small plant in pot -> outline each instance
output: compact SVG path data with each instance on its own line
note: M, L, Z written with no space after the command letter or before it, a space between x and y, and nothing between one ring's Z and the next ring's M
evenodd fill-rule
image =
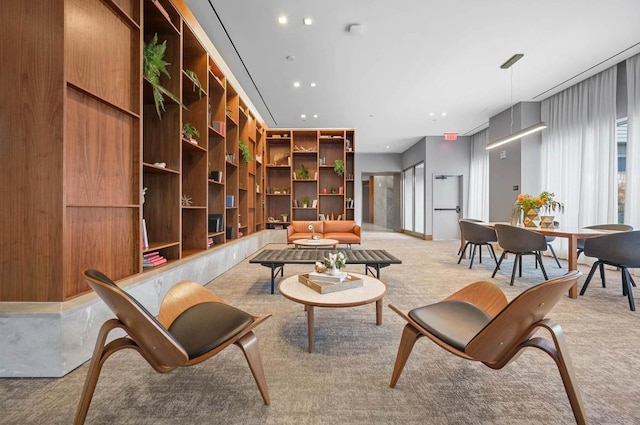
M296 172L296 178L302 180L308 180L310 177L308 168L303 164L301 164L301 170Z
M334 170L338 176L343 176L345 170L344 161L339 159L336 159L334 162Z
M310 198L306 197L302 199L301 199L300 203L303 208L307 208L309 203L309 199Z
M247 163L254 159L248 147L245 142L241 141L239 143L239 148L244 159Z
M183 128L183 137L190 142L195 144L199 144L195 138L200 136L200 134L196 127L189 123L184 123Z

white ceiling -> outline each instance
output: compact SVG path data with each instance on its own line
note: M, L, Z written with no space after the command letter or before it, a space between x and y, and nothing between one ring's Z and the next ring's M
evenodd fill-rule
M490 117L521 101L539 101L635 54L640 52L640 0L312 0L185 0L261 116L269 127L304 128L342 127L357 128L357 152L402 152L424 136L440 136L447 132L470 135L487 126ZM508 71L499 66L516 53L523 53L524 57ZM351 35L346 29L353 23L362 24L363 32ZM286 26L278 25L277 16L286 14L290 20ZM303 16L314 18L313 26L302 25ZM298 89L293 86L294 80L302 83ZM295 61L285 60L288 55L295 56ZM318 87L310 88L310 82L316 82Z

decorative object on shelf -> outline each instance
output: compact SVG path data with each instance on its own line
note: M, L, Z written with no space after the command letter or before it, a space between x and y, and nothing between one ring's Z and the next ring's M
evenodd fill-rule
M336 253L330 253L328 257L325 257L324 261L324 265L326 266L328 273L334 276L340 274L342 268L346 267L346 258L342 252Z
M343 176L345 170L344 161L340 159L336 159L334 162L334 170L338 176Z
M235 154L233 153L226 153L226 161L230 163L235 164Z
M328 192L326 188L323 188L322 190L322 194L327 194Z
M282 190L284 194L289 194L289 192L290 188L288 187L284 187Z
M256 155L255 160L256 158L256 162L261 163L262 163L262 155Z
M152 164L154 165L153 166L160 168L166 168L166 163L164 162L156 162Z
M186 195L182 195L181 200L181 205L185 207L189 207L193 205L192 198Z
M563 213L564 209L563 204L555 200L555 193L544 191L537 197L533 197L528 194L519 194L512 212L512 223L519 224L521 221L527 227L538 227L539 216L539 212L549 213L557 210ZM554 216L546 215L544 221L546 226L553 228ZM522 220L519 219L522 215Z
M337 194L337 189L334 187L333 186L330 190L330 193L333 194Z
M354 202L352 198L351 197L347 197L345 203L346 208L354 208Z
M299 152L315 152L315 147L312 146L308 148L303 147L305 146L294 145L294 151Z
M324 166L326 162L324 157L321 158L320 157L318 161L320 166Z
M327 269L327 268L324 264L320 262L316 262L314 268L316 272L320 273L324 273Z
M226 108L226 116L227 114L230 118L231 117L233 110L232 112L232 107L229 105L227 105Z
M148 188L146 187L145 186L142 190L141 196L142 200L142 204L146 203L145 202L145 196L147 192Z
M162 118L161 111L165 111L164 102L164 94L181 106L184 107L179 98L170 92L160 84L160 77L162 73L171 78L166 66L171 64L164 60L166 49L166 40L158 45L158 36L156 32L150 42L144 44L143 51L143 76L151 84L152 88L155 107L159 118Z
M192 125L193 124L187 122L183 124L183 137L189 142L194 144L198 144L197 140L194 138L200 136L200 134L196 127Z
M188 69L184 71L185 75L191 80L193 84L193 88L191 89L195 92L198 88L198 92L199 98L202 98L202 94L206 92L199 79L197 75L194 71Z
M246 143L242 141L239 141L239 148L243 157L243 158L247 163L254 159Z
M281 213L281 217L283 222L287 222L288 216L288 214L287 213L283 213L282 215Z
M350 139L346 139L345 144L345 148L347 152L351 152L352 150L351 144L351 140Z
M225 136L226 130L226 122L222 121L212 121L211 124L215 131L217 131L220 135Z
M303 164L301 164L301 170L295 172L295 178L297 179L304 180L308 180L310 177L308 168Z
M302 199L301 198L300 204L303 208L307 208L309 203L309 199L310 198L306 197Z
M219 183L222 182L222 171L211 171L210 174L210 179L215 181Z

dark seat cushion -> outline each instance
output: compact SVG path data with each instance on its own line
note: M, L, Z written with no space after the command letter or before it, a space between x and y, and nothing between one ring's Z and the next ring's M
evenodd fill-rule
M217 302L204 302L196 305L188 309L178 316L168 329L172 335L184 348L192 359L210 351L236 335L254 321L253 317L247 313L226 304Z
M410 311L409 316L428 331L442 340L461 351L464 351L466 346L470 340L482 330L492 318L481 309L472 304L465 301L451 300L437 303L417 308Z

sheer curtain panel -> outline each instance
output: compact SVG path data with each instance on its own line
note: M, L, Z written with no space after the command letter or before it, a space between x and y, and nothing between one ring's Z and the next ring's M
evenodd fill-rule
M626 174L625 203L624 219L625 223L631 225L636 229L640 229L640 55L636 55L626 60L627 93L628 103L628 122Z
M486 148L489 130L485 129L471 136L471 155L467 217L478 219L485 221L489 221L489 154Z
M555 193L557 199L564 203L565 211L558 219L567 225L581 227L602 223L617 223L617 149L615 136L616 118L616 67L612 67L543 101L541 107L542 120L549 127L542 133L542 184L545 189ZM566 242L562 241L560 252L566 255Z

